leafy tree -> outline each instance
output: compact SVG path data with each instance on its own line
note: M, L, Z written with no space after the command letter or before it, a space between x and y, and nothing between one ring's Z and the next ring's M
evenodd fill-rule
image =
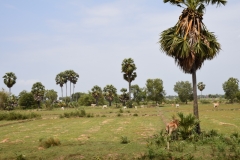
M185 81L180 81L182 82L177 82L174 86L174 90L178 95L178 96L181 101L186 103L187 105L187 101L192 99L193 93L193 91L191 83L187 81L183 82Z
M78 101L78 104L81 106L90 106L93 102L94 104L95 99L92 97L91 93L87 93L89 94L85 94L80 97Z
M227 81L223 84L223 89L225 93L225 98L229 100L230 100L231 103L233 103L235 98L236 98L236 95L239 91L239 85L238 87L239 80L236 78L230 77L232 78L227 79L229 80Z
M75 101L79 101L78 100L81 96L85 94L86 93L79 92L75 92L77 93L72 94L72 99L75 99Z
M5 109L9 110L13 110L15 106L16 107L18 104L18 97L14 95L10 95L7 100L7 105Z
M8 96L9 96L9 92L8 94L3 88L0 92L0 109L4 109L7 102Z
M96 85L91 89L92 92L91 93L94 98L95 98L95 102L98 107L98 100L101 96L102 95L102 91L101 87L100 87Z
M58 74L55 79L57 85L60 85L61 89L62 96L63 98L63 87L62 89L63 85L67 82L67 79L64 73L65 72L62 72Z
M9 72L7 73L3 76L4 80L4 82L9 89L9 93L11 94L11 88L16 82L17 77L16 76L13 72Z
M52 89L53 90L45 90L45 98L47 98L50 103L53 104L53 102L57 100L58 95L57 92Z
M144 100L145 98L146 100L146 92L144 88L141 88L137 85L132 85L131 88L133 95L133 99L139 106L140 101Z
M109 102L109 106L111 106L111 102L113 101L115 96L116 96L117 89L112 85L106 85L103 90L103 95L108 102Z
M120 103L121 101L124 107L126 104L125 104L129 99L129 94L127 94L127 89L126 88L122 88L120 91L123 93L120 95L119 96Z
M134 63L133 59L129 58L130 59L124 59L122 63L122 73L124 73L123 76L124 80L126 80L129 84L129 98L131 101L131 83L137 76L136 72L133 72L137 69Z
M23 109L32 108L32 105L33 107L36 103L36 100L35 102L34 97L32 93L30 92L22 91L21 93L20 91L19 98L18 102L20 106L22 106Z
M201 68L205 60L210 60L214 58L221 49L220 45L217 41L217 39L215 35L207 29L203 22L203 18L205 7L206 5L213 4L211 5L217 4L217 6L224 5L228 2L225 0L163 0L164 3L169 3L184 8L181 14L177 23L172 27L163 31L160 35L160 39L159 41L161 49L165 54L174 58L177 65L186 73L192 74L193 92L194 97L193 110L195 117L199 119L198 107L197 96L197 88L196 71ZM199 135L201 133L200 124L196 126L196 131Z
M32 89L31 91L34 97L34 98L38 103L38 110L40 107L40 103L44 96L45 91L45 87L43 86L41 82L37 82L33 84Z
M240 102L240 92L239 90L236 94L236 97L239 102Z
M201 98L202 96L202 92L205 88L205 84L202 83L204 82L199 82L197 86L198 86L198 88L201 92Z
M164 82L160 79L159 78L155 79L148 79L146 83L147 97L148 99L156 102L157 103L162 103L162 102L164 99L165 94L166 94L164 90L163 83Z

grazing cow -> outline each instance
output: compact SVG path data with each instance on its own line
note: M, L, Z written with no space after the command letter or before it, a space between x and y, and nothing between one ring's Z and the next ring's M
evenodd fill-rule
M179 108L180 105L178 104L176 104L176 108Z
M64 110L64 107L61 107L62 110Z
M144 105L141 105L141 108L144 108Z
M127 109L126 105L125 107L124 105L123 109Z
M108 108L107 107L107 105L103 105L102 109Z
M213 103L214 107L214 108L218 108L219 106L219 102L215 103Z
M177 129L179 125L179 120L175 119L174 120L168 123L167 123L166 127L166 131L168 135L171 135L172 132L177 130Z
M136 111L137 110L137 106L135 106Z
M97 105L95 104L91 104L92 107L95 107Z

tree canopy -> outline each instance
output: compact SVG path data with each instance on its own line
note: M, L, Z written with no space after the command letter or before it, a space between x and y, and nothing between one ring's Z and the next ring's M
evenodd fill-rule
M178 96L181 101L186 103L187 105L188 100L192 100L193 98L193 93L192 84L190 82L186 81L179 81L181 82L176 82L176 84L174 86L174 90L178 95Z
M231 103L233 103L235 98L237 97L237 93L239 92L239 80L236 78L230 77L232 78L230 78L225 82L223 84L223 89L225 93L225 98L229 100L230 100Z

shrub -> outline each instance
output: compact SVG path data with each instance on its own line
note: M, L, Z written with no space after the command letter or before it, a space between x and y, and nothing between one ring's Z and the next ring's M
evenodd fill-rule
M130 143L130 142L127 137L128 136L121 136L121 144L125 144Z
M134 113L133 116L138 116L138 114L136 113Z
M211 102L211 101L204 99L203 99L199 101L203 104L210 104Z
M41 118L41 115L34 113L33 112L29 114L24 114L12 112L8 112L10 113L0 113L0 120L21 120L30 119L37 118Z
M87 115L86 112L83 108L79 113L79 111L71 112L70 113L66 112L62 115L60 115L60 118L64 118L65 116L65 118L76 117L93 117L93 114L88 113Z
M40 144L40 146L45 148L49 148L53 146L58 146L62 144L60 143L59 139L51 137L47 139L46 140L42 139L39 140Z

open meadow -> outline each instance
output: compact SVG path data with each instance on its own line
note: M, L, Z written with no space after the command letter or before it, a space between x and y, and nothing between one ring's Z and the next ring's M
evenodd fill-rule
M50 111L46 110L18 110L13 112L25 113L34 112L41 115L41 118L28 120L8 121L4 120L0 121L0 160L9 159L57 159L55 160L71 159L137 159L142 157L148 150L148 139L163 129L165 129L165 124L171 120L172 115L177 115L178 111L185 114L192 113L192 104L184 105L183 103L178 109L170 105L166 104L164 106L147 108L129 109L120 109L115 107L104 109L100 107L84 107L84 111L91 116L81 117L59 118L65 113L75 112L83 107L72 109L54 109ZM214 109L212 104L199 105L199 111L202 131L215 130L221 133L228 135L234 132L240 133L240 104L221 104L218 109ZM178 155L184 155L184 152L191 152L195 159L209 159L211 153L210 148L198 149L198 151L195 146L196 155L192 150L188 149L182 152L168 151ZM49 148L43 146L40 143L49 138L52 138L60 142L60 144ZM186 144L185 148L190 148ZM7 111L0 111L2 113Z

